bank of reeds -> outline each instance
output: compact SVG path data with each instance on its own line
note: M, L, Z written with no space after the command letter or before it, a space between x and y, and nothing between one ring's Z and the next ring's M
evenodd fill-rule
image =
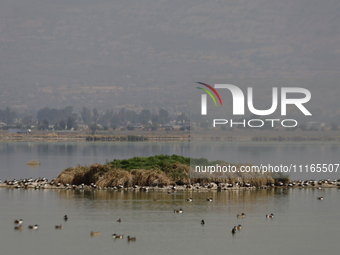
M79 185L83 183L86 185L94 184L98 187L114 187L120 185L127 187L131 187L135 185L142 186L153 186L164 187L172 184L181 185L198 183L202 184L215 182L216 184L223 183L235 184L237 181L242 186L248 183L252 186L259 187L273 184L277 182L269 173L262 174L258 173L241 173L237 172L216 178L211 178L212 176L208 173L197 176L191 175L190 179L190 158L174 155L170 156L160 155L149 157L136 157L129 159L109 161L105 165L99 164L94 164L90 166L80 166L68 168L59 174L55 181L65 184ZM194 163L215 164L217 162L222 165L227 163L222 161L210 162L204 159L192 159ZM282 176L278 176L280 181L287 183L289 178ZM241 164L230 164L240 168Z
M36 166L41 164L36 160L30 160L30 161L26 163L26 165L31 166Z

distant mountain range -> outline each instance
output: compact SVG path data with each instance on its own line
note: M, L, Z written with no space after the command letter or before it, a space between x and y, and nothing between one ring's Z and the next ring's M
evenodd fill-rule
M310 106L325 118L335 117L340 115L338 99L340 71L340 2L336 0L319 1L315 0L250 0L246 1L232 0L189 0L185 1L139 0L112 1L106 0L65 0L57 1L35 0L3 0L0 9L0 109L9 106L19 112L37 111L41 107L63 108L68 105L73 105L75 110L81 111L82 107L96 107L103 110L118 107L155 109L161 107L170 110L188 111L189 88L197 81L213 79L228 83L236 82L258 86L260 96L272 86L303 86L309 88L314 96Z

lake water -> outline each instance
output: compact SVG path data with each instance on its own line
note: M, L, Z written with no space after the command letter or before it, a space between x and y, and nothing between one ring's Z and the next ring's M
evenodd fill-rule
M257 254L329 254L339 251L338 245L340 214L340 190L336 188L319 190L305 189L281 189L246 191L198 192L179 192L170 195L166 193L152 192L85 191L59 190L12 190L1 188L0 193L1 206L0 211L0 244L1 254L113 254ZM23 218L23 231L14 230L14 219ZM242 229L233 236L231 232L232 226L242 224ZM29 230L27 225L39 224L39 230ZM124 239L113 240L111 234L124 235ZM136 237L137 241L128 243L126 239L128 235ZM90 237L90 231L101 231L100 236ZM246 218L238 219L235 215L244 211ZM269 213L274 213L274 219L268 219L264 216ZM183 214L175 214L173 210L183 208ZM193 202L184 202L185 198L193 197ZM206 197L212 197L214 202L205 202ZM60 230L53 227L60 224L64 227ZM65 214L69 217L67 222L62 221ZM324 196L324 201L317 200L317 196ZM203 227L200 223L203 218L206 223ZM119 218L123 219L121 223L115 222ZM158 197L158 202L154 201Z
M50 190L21 190L0 188L0 254L58 254L62 253L79 254L212 254L320 254L338 252L338 245L340 214L340 190L336 188L319 190L313 189L284 189L208 192L178 192L171 194L159 192L141 192ZM80 164L104 163L108 160L160 154L176 154L190 156L190 145L186 143L73 143L66 142L50 143L4 143L0 144L0 179L6 179L44 176L48 178L57 176L63 169ZM267 154L274 163L278 151L285 157L287 162L297 160L320 160L334 159L339 153L339 145L330 143L318 144L287 143L278 148L276 144L253 143L249 146L243 143L230 143L229 148L226 144L223 152L228 151L226 160L230 162L240 162L245 158L256 163ZM20 218L24 220L22 231L15 231L13 221ZM35 168L29 168L24 164L34 158L42 164ZM232 226L242 224L242 229L233 236L231 232ZM209 159L214 159L219 152L206 150ZM125 235L123 240L113 240L111 234ZM128 243L126 239L128 235L136 237L138 241ZM90 237L90 231L101 231L100 236ZM39 230L29 230L27 226L39 224ZM235 215L244 212L247 216L243 219L238 219ZM274 219L266 219L265 214L274 213ZM177 214L172 211L183 208L184 214ZM214 202L205 202L206 197L212 197ZM185 198L193 197L193 202L185 202ZM67 222L62 221L65 214L70 218ZM60 224L64 225L61 230L53 227ZM324 196L324 201L317 200L317 196ZM206 223L203 227L200 223L203 218ZM115 222L119 218L123 219L121 223Z
M1 164L0 179L28 178L32 177L34 178L41 177L52 178L57 176L60 172L69 167L80 165L90 165L96 163L100 163L104 164L107 161L111 161L114 159L124 159L136 156L150 156L160 154L170 155L175 154L189 156L189 151L190 147L188 143L166 142L162 143L158 142L149 143L137 142L57 142L53 143L49 142L0 142L0 160ZM41 165L37 167L30 167L26 166L27 162L34 159L39 161Z
M198 158L203 157L212 160L224 160L230 163L273 164L271 165L290 164L302 165L309 164L330 164L339 163L340 147L340 143L244 143L203 143L197 146L195 143L181 142L65 142L0 142L0 160L1 164L0 173L0 179L28 178L31 177L35 178L40 177L52 178L57 176L61 171L67 168L78 164L85 165L90 165L94 163L104 163L108 160L130 158L136 156L150 156L160 154L170 155L175 154ZM320 174L316 173L311 174L301 173L291 174L292 179L312 179L329 178L334 179L340 177L337 172ZM34 159L38 160L42 165L32 168L25 166L27 162Z

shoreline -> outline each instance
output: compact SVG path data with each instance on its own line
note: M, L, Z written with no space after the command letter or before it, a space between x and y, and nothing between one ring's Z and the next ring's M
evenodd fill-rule
M153 191L160 191L174 193L177 191L190 191L188 192L197 191L237 191L239 190L244 191L248 190L271 189L279 188L282 189L317 189L319 190L325 188L336 188L340 189L340 181L332 184L320 184L313 185L309 184L307 185L299 186L299 184L291 186L287 185L279 185L271 186L273 185L258 187L241 187L239 186L227 187L227 183L221 183L218 185L215 183L209 183L207 187L202 186L198 183L191 185L171 185L164 187L154 187L150 186L134 187L121 187L117 186L111 187L96 187L89 185L62 185L58 186L54 184L52 185L48 183L34 182L34 183L26 185L11 184L1 183L0 188L15 189L34 189L38 190L43 189L68 190L76 190L93 191L97 190L110 191L140 191L144 192Z
M0 141L21 142L43 141L48 142L64 141L85 142L90 142L94 141L99 142L124 142L128 141L137 142L168 142L166 141L175 142L205 141L214 142L251 142L251 143L266 142L336 142L340 141L340 132L336 131L332 132L308 131L302 132L292 132L286 131L278 132L274 131L262 132L247 132L242 130L230 131L203 132L202 134L196 132L182 131L166 131L162 130L154 131L148 131L138 130L130 131L128 130L109 132L98 133L93 135L85 131L55 132L53 131L34 131L30 134L9 133L3 129L0 133Z

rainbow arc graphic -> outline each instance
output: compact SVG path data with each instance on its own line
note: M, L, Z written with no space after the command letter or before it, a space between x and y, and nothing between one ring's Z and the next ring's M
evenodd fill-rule
M207 84L201 82L197 82L197 83L207 87L208 88L216 95L219 100L219 101L222 107L222 102L220 97L216 90L211 86ZM199 87L197 87L197 88L202 90L206 92L213 100L215 104L216 107L217 105L217 103L214 97L210 91L206 89Z

